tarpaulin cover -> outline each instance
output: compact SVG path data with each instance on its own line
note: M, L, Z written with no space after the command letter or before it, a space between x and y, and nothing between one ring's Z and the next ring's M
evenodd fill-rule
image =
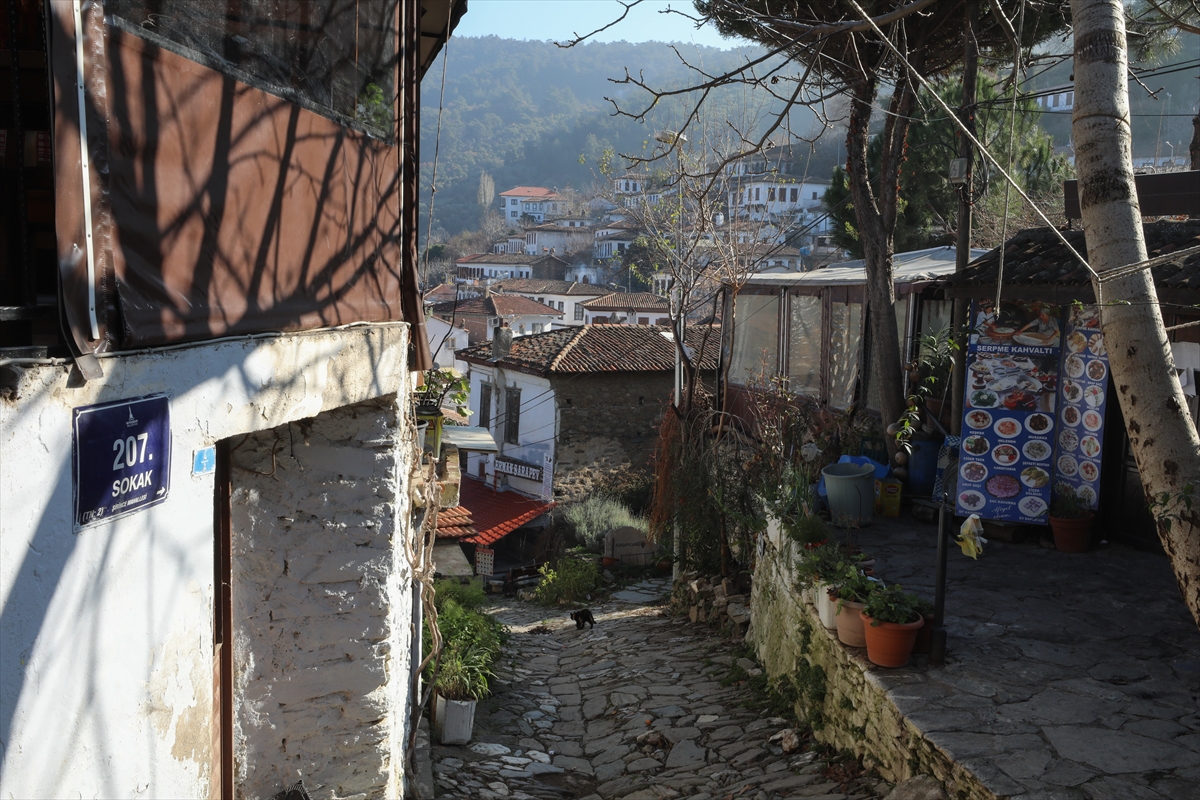
M793 393L819 397L820 391L822 338L822 302L820 296L810 295L791 297L788 363L789 388Z
M113 345L122 349L241 333L309 329L362 321L409 321L419 364L429 363L415 271L415 200L415 127L407 118L417 87L418 11L389 0L313 0L306 2L163 0L115 0L101 26L96 4L86 4L89 146L100 169L92 225L104 250L100 260L101 311ZM72 129L74 28L69 3L54 2L55 104L65 128ZM59 204L79 205L78 190L60 194ZM397 100L406 117L397 125Z
M778 352L778 318L780 298L776 295L738 294L735 299L733 348L729 375L731 381L745 385L751 385L774 376L777 370Z

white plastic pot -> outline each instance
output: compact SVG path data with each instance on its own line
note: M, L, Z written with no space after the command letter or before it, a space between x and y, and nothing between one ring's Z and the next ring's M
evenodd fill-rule
M477 701L473 700L467 701L448 700L439 695L436 700L436 709L435 718L441 724L440 740L442 744L466 744L471 741L473 730L473 725Z
M837 601L829 596L829 585L822 583L817 583L817 600L816 605L821 623L827 630L836 630Z

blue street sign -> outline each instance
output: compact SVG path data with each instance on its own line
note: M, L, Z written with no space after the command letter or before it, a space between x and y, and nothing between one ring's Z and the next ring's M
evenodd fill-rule
M171 437L168 398L164 395L154 395L74 409L73 434L74 522L77 530L159 504L167 498L169 490Z
M215 447L211 446L194 451L194 455L192 471L193 475L202 475L214 473L216 464L215 459Z

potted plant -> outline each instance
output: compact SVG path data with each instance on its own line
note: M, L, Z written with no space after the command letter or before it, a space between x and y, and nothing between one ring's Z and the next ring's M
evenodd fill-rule
M471 412L467 406L469 395L469 380L454 368L435 368L422 372L422 384L414 391L415 414L419 423L426 422L425 447L432 450L435 459L440 458L440 446L444 415L442 407L447 400L453 405L455 411L462 416L469 416Z
M865 647L865 642L862 619L859 612L863 609L872 589L873 581L852 564L846 568L837 584L828 593L837 599L836 628L840 642L852 647Z
M483 647L472 643L464 645L449 645L443 652L435 684L436 698L434 718L440 723L440 737L442 744L467 744L472 738L474 717L477 701L487 696L491 675L491 654Z
M923 617L917 610L920 600L916 595L906 592L898 585L887 587L878 584L870 591L865 605L859 614L864 626L864 635L868 659L876 665L886 667L901 667L907 664L913 651L917 634L923 623Z
M853 566L853 558L847 555L838 543L827 543L805 549L796 570L799 587L803 590L811 592L813 604L817 609L822 625L831 630L836 628L836 602L829 597L829 590L840 575Z
M1049 522L1057 551L1067 553L1084 553L1090 548L1094 515L1086 502L1072 494L1063 493L1055 495L1049 514Z

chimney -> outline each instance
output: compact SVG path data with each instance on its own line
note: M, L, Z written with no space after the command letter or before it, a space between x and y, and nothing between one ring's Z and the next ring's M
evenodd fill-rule
M500 326L493 328L492 353L492 361L498 361L507 357L511 351L513 337L513 333L506 320L502 320Z

